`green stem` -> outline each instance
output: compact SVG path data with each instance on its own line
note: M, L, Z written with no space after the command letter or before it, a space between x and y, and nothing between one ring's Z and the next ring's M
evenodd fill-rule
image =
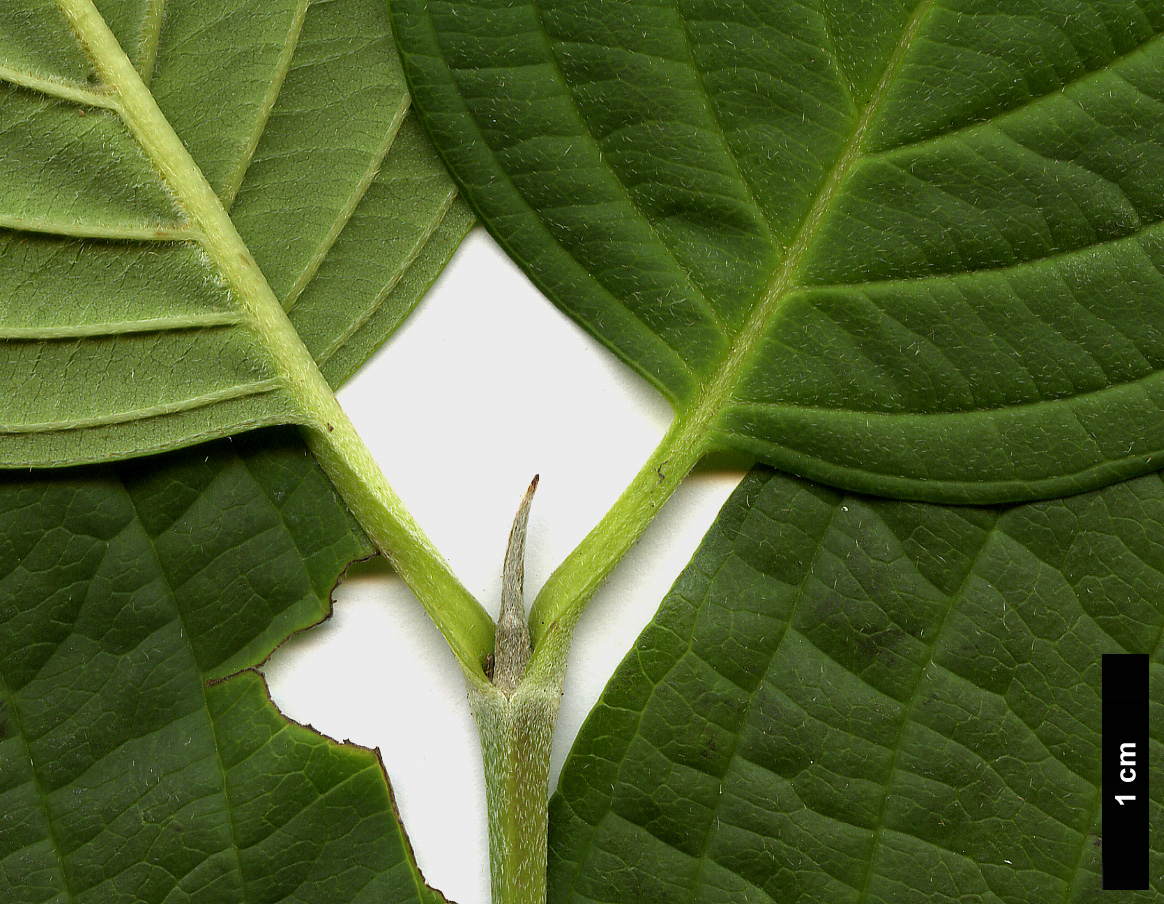
M481 740L488 808L492 904L545 904L546 892L549 760L565 669L565 657L557 659L551 668L536 674L528 673L511 697L494 688L470 685L469 697Z
M574 626L590 598L610 572L637 540L670 496L706 451L707 419L699 406L692 409L693 415L677 417L661 442L610 510L554 572L540 592L531 610L530 623L534 652L530 670L547 668L553 660L565 660Z
M633 544L707 448L708 425L715 412L712 405L696 405L687 416L678 417L646 463L605 516L553 574L536 599L529 618L534 647L527 671L510 698L496 688L470 685L470 701L479 730L487 791L493 904L545 904L549 760L571 637L578 618L595 590Z
M297 402L309 446L373 543L386 555L395 569L414 592L446 638L471 684L485 682L481 665L493 646L493 620L458 580L390 486L341 407L215 193L173 129L91 0L56 0L116 101L111 103L160 172L197 233L196 238L229 283L247 321L273 360L276 372Z
M114 98L109 100L160 172L195 230L197 239L229 284L246 320L270 356L281 381L296 400L309 447L370 538L415 593L449 643L466 676L481 739L489 805L490 845L494 904L544 904L546 891L546 844L549 759L570 637L578 617L595 589L636 540L705 449L709 429L762 326L762 318L754 316L721 373L691 408L679 416L658 448L610 511L553 575L536 602L530 619L535 650L526 674L510 696L486 683L481 664L493 647L493 620L457 579L392 490L329 387L214 192L109 29L92 0L57 0Z
M308 446L366 533L417 597L447 641L470 684L486 684L482 663L493 649L494 625L492 618L462 584L393 490L351 423L329 392L331 429L308 429L304 431Z
M550 578L539 595L530 614L530 626L535 648L527 670L511 697L492 687L470 686L470 701L480 734L487 790L493 904L544 904L546 893L546 861L549 757L573 628L593 592L646 528L666 500L706 450L707 425L714 412L711 406L695 406L691 415L678 417L657 448L610 510Z
M933 5L931 0L918 4L903 36L846 143L789 246L782 263L715 368L713 377L683 410L648 463L600 523L550 578L535 604L531 627L535 647L534 656L564 656L576 620L595 589L640 535L657 510L706 449L716 417L729 405L787 294L797 286L801 268L818 233L842 188L860 162L867 133L873 126L897 71Z

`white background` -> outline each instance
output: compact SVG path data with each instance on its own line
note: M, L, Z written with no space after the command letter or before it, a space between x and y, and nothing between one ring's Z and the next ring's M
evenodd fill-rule
M547 302L479 227L472 232L419 308L338 396L395 489L467 587L495 615L499 607L501 567L508 531L518 503L533 474L542 475L530 521L526 569L527 605L552 571L603 515L661 439L672 413L660 396ZM410 592L382 563L356 566L337 592L333 618L287 644L264 667L275 700L288 716L336 738L380 749L418 862L429 883L459 904L489 904L485 802L478 741L458 668L440 635ZM578 628L570 658L551 766L551 789L586 714L743 474L702 471L688 478L589 606Z

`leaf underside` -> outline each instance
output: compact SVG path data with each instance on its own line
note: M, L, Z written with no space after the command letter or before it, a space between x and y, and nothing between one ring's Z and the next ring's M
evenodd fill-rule
M683 418L701 422L708 448L733 451L824 482L866 492L953 502L1015 501L1093 488L1158 467L1164 448L1164 20L1161 0L790 0L786 2L542 0L395 0L394 27L415 103L435 144L487 228L553 300L667 396Z
M243 311L238 286L228 283L206 248L224 237L204 235L138 142L55 0L0 4L0 462L0 466L68 464L140 454L260 425L301 420L285 379ZM472 220L412 115L390 35L385 4L376 0L301 0L126 3L104 0L96 4L179 140L186 146L243 240L238 253L252 256L316 363L334 387L343 382L409 313L466 232Z
M1160 763L1164 748L1164 479L1158 473L1076 497L1007 508L952 508L847 495L760 468L744 480L613 679L578 736L551 805L550 902L612 902L950 902L1159 901L1164 892L1164 786L1152 787L1149 892L1100 891L1100 653L1151 653L1150 758Z
M261 676L251 670L287 635L327 616L330 590L351 559L369 554L369 545L293 432L268 431L155 459L26 479L11 475L0 484L0 900L14 904L81 901L149 904L180 900L198 904L444 901L423 884L399 825L379 757L372 751L332 742L283 718L268 700Z

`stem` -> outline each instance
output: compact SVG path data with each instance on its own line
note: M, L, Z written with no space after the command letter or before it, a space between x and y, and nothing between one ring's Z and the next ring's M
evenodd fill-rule
M246 320L272 359L277 373L297 404L309 447L373 543L383 552L401 577L415 593L448 642L471 684L485 684L481 664L493 645L493 620L459 581L389 485L332 392L209 183L173 129L91 0L56 0L107 86L117 94L117 111L158 170L197 231L197 240L228 282Z
M541 590L531 610L530 623L534 649L532 671L536 663L544 669L547 660L565 659L573 629L586 604L605 578L641 535L661 507L706 451L706 422L711 415L698 406L691 410L693 415L680 415L624 492L601 520L553 573Z
M535 648L526 673L510 697L495 687L470 684L469 697L481 740L488 804L492 904L545 904L548 815L548 781L550 753L572 633L581 612L597 587L633 544L707 448L707 426L715 412L712 405L697 406L675 420L667 434L611 509L552 575L535 602L529 620Z
M304 429L307 444L366 533L417 597L450 646L470 684L485 684L482 662L494 647L494 625L490 616L457 578L386 480L371 454L329 390L330 406L337 412L330 430Z
M470 684L469 697L481 740L488 808L492 904L545 904L546 892L549 760L565 670L565 657L560 657L547 669L528 674L510 698L494 687Z
M676 420L661 443L613 507L552 576L533 607L530 624L535 650L524 676L510 694L487 683L481 665L495 643L493 620L457 579L390 486L339 404L209 183L180 140L91 0L56 0L115 98L111 103L155 165L195 229L198 242L228 282L248 324L270 356L279 378L294 398L309 447L365 531L413 591L446 638L464 672L481 739L489 809L493 904L545 904L549 760L571 633L579 615L598 585L619 561L705 450L710 426L731 391L752 345L759 341L765 317L754 314L716 380Z
M681 415L611 509L547 581L530 614L530 626L535 648L527 670L511 697L495 687L470 684L469 696L481 740L488 801L492 904L544 904L546 897L546 871L549 759L572 633L578 618L594 591L636 540L706 449L707 424L714 413L711 406L694 406L693 414Z
M747 367L764 342L767 331L787 294L796 287L802 264L840 192L862 159L865 139L893 83L893 77L934 4L932 0L924 0L917 7L869 100L860 110L854 128L797 231L782 262L719 363L711 380L707 382L689 407L685 407L651 459L604 518L550 578L535 604L531 622L535 660L539 655L564 657L576 620L595 589L643 531L659 507L704 452L715 420L731 401ZM557 635L550 644L545 642L549 634Z

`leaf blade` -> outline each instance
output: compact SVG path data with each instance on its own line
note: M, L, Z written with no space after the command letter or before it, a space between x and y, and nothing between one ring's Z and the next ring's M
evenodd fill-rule
M438 0L407 0L394 8L402 57L426 126L469 200L507 250L549 296L667 396L681 421L705 423L708 445L851 488L938 501L1010 501L1084 489L1151 469L1161 453L1160 436L1130 438L1120 427L1159 421L1157 330L1161 299L1154 230L1160 215L1153 163L1163 151L1147 122L1158 114L1161 13L1154 5L1085 4L1077 17L1053 5L1013 4L987 14L945 3L829 4L773 9L709 2L637 3L618 8L543 0L463 6ZM975 471L936 455L961 417L954 439L976 455ZM1057 462L1047 449L1068 449L1071 460ZM1042 54L1029 54L1032 39L1044 42ZM1035 288L1053 293L1040 307ZM1051 309L1063 295L1068 312Z
M1151 652L1153 688L1160 684L1162 551L1158 528L1164 511L1158 474L1082 496L1009 508L946 508L847 495L757 468L741 485L604 693L570 754L551 811L551 900L933 900L1084 900L1099 887L1099 659L1102 651ZM1157 829L1150 840L1153 863L1164 854L1164 840Z
M348 562L371 551L368 542L294 434L282 430L206 446L160 459L33 478L7 477L0 488L0 747L0 795L6 802L0 840L5 865L0 886L11 901L94 900L163 901L177 894L194 902L295 901L444 900L423 884L398 823L381 764L374 752L336 744L282 718L267 698L261 677L250 670L293 630L302 630L327 616L331 588Z
M266 424L314 422L330 392L283 310L269 283L313 295L314 317L296 317L311 334L312 349L337 385L349 376L413 308L472 223L430 151L413 137L397 143L408 103L382 5L364 0L322 4L287 3L275 14L225 0L210 10L153 3L101 5L108 22L87 1L8 12L0 52L3 103L14 116L3 136L9 191L0 200L4 261L0 281L10 302L0 312L5 367L0 434L0 462L9 467L69 464L146 454ZM95 58L54 70L44 62L58 43L80 50L61 9L69 9ZM246 196L237 218L262 260L263 272L222 207L240 186ZM382 205L404 184L411 188L405 216L385 220ZM258 160L291 159L294 165L263 176L253 171ZM307 199L332 224L295 214ZM318 164L329 157L346 163L324 179ZM226 40L230 53L210 53ZM354 29L364 37L348 47ZM326 131L310 132L323 119Z

